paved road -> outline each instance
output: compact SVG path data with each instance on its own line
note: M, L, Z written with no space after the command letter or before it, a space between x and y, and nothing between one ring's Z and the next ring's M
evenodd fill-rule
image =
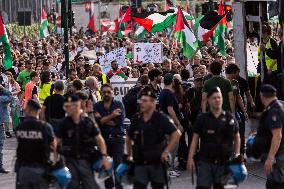
M259 164L254 164L252 165L248 165L249 172L258 176L255 176L249 175L248 179L242 184L238 188L245 189L265 189L265 180L259 177L263 177L265 176L263 172L262 166ZM15 138L11 139L7 139L5 144L4 151L4 163L5 167L11 170L13 169L14 159L15 154L16 144ZM180 178L172 179L170 187L170 189L194 189L194 186L192 186L191 181L191 177L187 172L183 172ZM1 175L0 173L0 189L12 189L16 187L14 187L15 177L15 173L11 173L7 175ZM130 189L131 187L126 185L125 189Z

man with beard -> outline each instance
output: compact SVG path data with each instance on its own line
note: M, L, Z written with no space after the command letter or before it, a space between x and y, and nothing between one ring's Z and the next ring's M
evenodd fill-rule
M124 72L120 69L119 70L118 63L116 60L114 60L111 62L111 66L112 68L107 74L107 75L109 78L109 80L112 76L116 75L119 76L123 78L126 78L126 76Z
M99 125L102 135L106 142L108 154L113 158L114 164L114 170L116 170L117 166L122 162L124 150L125 136L125 129L123 124L125 116L124 106L120 101L114 100L114 95L112 86L109 84L104 84L101 88L102 97L103 100L95 104L94 111L96 120ZM105 188L110 189L114 187L113 177L111 177L105 181ZM121 183L115 180L115 189L121 189L122 187Z

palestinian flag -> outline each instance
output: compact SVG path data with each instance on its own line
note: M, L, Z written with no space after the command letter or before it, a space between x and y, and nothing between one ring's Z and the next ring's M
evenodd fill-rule
M165 12L143 13L132 14L132 19L140 25L144 27L147 31L154 33L154 32L158 32L162 31L167 28L175 22L176 18L176 13L172 10Z
M213 11L211 11L205 15L200 19L197 31L197 34L200 47L201 46L206 44L214 34L214 31L219 24L221 22L225 15L218 15L217 12Z
M131 7L129 7L126 11L124 15L122 17L120 21L122 23L130 22L131 20Z
M126 35L132 31L131 28L131 24L129 23L128 25L128 22L132 21L131 20L131 7L129 7L126 11L124 15L122 17L120 21L120 24L118 34L118 38L120 38L120 39L124 36L122 35Z
M142 26L139 26L135 32L136 36L137 36L138 40L142 40L144 37L148 32L149 31L145 30L146 29Z
M3 49L3 65L6 70L12 68L12 59L11 48L10 46L8 37L4 23L3 24L2 16L0 16L0 42L2 43Z
M220 53L224 56L226 54L225 45L225 34L227 26L226 16L224 16L221 20L215 31L214 37L214 43L217 44L218 49L219 47ZM221 0L219 6L218 11L218 15L220 16L225 15L224 4L223 6L222 0Z
M106 20L101 20L101 26L102 24L101 30L105 32L116 33L119 31L119 23L117 19L113 20L115 21L111 21L108 19L104 19Z
M175 37L182 46L183 50L183 55L189 59L191 59L196 50L196 39L194 33L190 28L185 17L182 12L180 8L178 8L177 18L176 20L176 24L174 28L174 35Z
M88 25L88 29L92 31L92 32L96 32L97 30L96 31L95 20L95 15L94 13L91 17L91 18Z
M118 33L118 38L120 39L124 36L128 34L132 31L131 27L131 23L127 24L129 23L121 23L120 26Z
M46 13L44 9L42 9L41 19L40 34L40 38L44 38L48 36L49 34L48 29L47 25L48 26L47 14Z

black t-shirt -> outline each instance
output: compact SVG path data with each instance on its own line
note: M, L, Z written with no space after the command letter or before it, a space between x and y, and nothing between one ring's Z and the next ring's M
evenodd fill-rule
M151 89L156 95L158 99L161 92L161 90L162 90L160 86L159 87L158 85L156 90L152 84L149 84L148 87L151 88Z
M245 92L249 91L249 85L247 81L248 80L246 80L243 78L239 76L237 80L238 80L240 92L241 97L244 99L245 93Z
M44 102L43 104L46 108L45 113L45 115L48 121L50 120L48 119L59 119L64 118L65 114L65 111L63 110L64 98L62 95L58 94L54 94L52 95L47 97Z
M160 94L159 99L159 104L160 110L169 115L169 113L167 109L169 106L173 107L174 110L176 114L178 119L181 120L181 115L177 99L174 93L168 89L163 89Z

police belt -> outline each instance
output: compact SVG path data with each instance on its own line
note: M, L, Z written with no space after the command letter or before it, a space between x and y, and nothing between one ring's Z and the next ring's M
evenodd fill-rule
M213 164L218 165L223 165L227 164L228 160L213 159L211 159L199 157L200 158L199 161L201 161Z
M135 165L143 166L144 164L144 166L149 165L156 165L161 164L162 165L163 164L162 161L146 161L138 160L134 160Z
M127 137L125 135L119 134L110 134L105 138L110 139L124 139Z
M60 152L59 153L63 155L66 158L72 158L80 160L85 160L90 158L89 154L85 153L83 153L77 154L73 151L71 146L63 146L60 148Z

